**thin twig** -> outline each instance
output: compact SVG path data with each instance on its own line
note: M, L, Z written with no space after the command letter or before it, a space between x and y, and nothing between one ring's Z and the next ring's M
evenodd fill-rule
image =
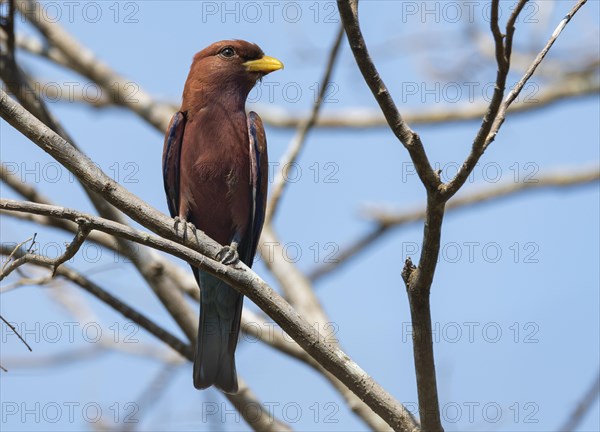
M576 430L579 425L589 411L593 406L595 401L600 395L600 372L599 372L589 387L578 402L563 425L558 430L562 432L570 432Z
M28 200L33 202L37 202L43 204L53 205L54 203L33 186L25 182L18 176L13 173L5 163L0 163L0 180L17 193ZM97 232L93 232L88 235L88 240L119 253L122 253L115 239L102 233ZM38 218L32 221L44 225L52 226L74 234L77 230L77 224L64 220L47 218L45 219Z
M52 269L52 272L48 280L52 279L55 275L57 270L61 265L75 256L75 255L83 244L89 232L90 228L86 220L82 218L82 219L78 221L78 229L74 238L66 247L64 252L56 258L52 259L43 257ZM19 267L30 262L41 256L39 256L28 252L15 260L7 262L0 273L0 282L4 279ZM17 247L15 251L19 248Z
M486 140L485 145L487 147L493 139L503 123L508 109L518 96L523 89L525 85L533 75L540 64L544 59L551 48L566 26L577 12L588 0L579 0L558 25L552 34L550 38L540 53L536 57L524 75L509 93L506 98L501 107L493 126L491 133Z
M19 251L21 247L30 241L31 241L35 238L33 236L17 244L7 258L3 264L1 269L0 270L0 274L3 274L5 270L8 265Z
M63 277L76 284L97 298L128 319L138 324L156 337L187 358L192 358L192 351L190 346L184 343L166 330L157 325L151 320L136 310L114 296L72 268L63 265L56 270L57 275ZM55 260L39 255L29 256L28 263L43 267L52 269L55 265ZM5 254L9 251L3 244L0 253ZM22 253L20 259L31 254Z
M505 91L507 78L510 68L510 58L505 54L511 51L512 38L506 39L500 30L499 19L499 0L492 0L490 27L494 39L495 47L495 55L497 66L496 80L493 95L479 129L475 137L469 154L453 179L447 184L442 187L444 200L449 200L463 185L479 160L487 147L486 143L498 114L500 110ZM517 19L518 15L512 14L510 19ZM515 8L515 12L523 10L521 8Z
M15 333L22 342L29 350L31 352L32 352L32 348L30 346L25 340L19 333L14 326L10 323L1 315L0 314L0 319Z

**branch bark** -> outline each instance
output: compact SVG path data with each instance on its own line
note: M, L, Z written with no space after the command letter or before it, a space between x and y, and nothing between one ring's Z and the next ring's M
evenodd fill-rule
M422 429L426 431L443 431L441 423L434 361L429 298L438 255L445 202L440 199L440 189L442 185L439 175L431 166L420 138L403 119L376 68L370 56L360 28L358 16L358 0L338 0L338 6L344 27L357 64L364 78L380 107L392 131L408 151L417 173L427 192L427 208L422 251L418 267L407 261L403 271L404 278L409 299L413 329L413 350L418 392L419 410Z

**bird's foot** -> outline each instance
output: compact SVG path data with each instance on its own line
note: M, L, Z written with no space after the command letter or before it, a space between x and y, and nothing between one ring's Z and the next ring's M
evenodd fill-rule
M228 246L224 246L217 254L215 258L225 265L231 265L237 263L239 260L239 255L237 249L239 244L233 242Z
M175 221L174 226L174 228L176 232L178 231L178 227L180 224L183 225L183 229L182 238L187 241L187 233L189 228L195 238L197 230L195 226L195 225L185 219L182 218L178 216L173 217Z

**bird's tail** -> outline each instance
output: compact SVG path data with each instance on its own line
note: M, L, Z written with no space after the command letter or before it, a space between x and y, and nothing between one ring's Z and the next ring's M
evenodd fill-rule
M201 289L199 332L196 346L193 375L194 385L197 389L203 389L213 385L227 393L234 393L238 392L238 386L234 355L237 343L240 326L243 296L225 283L211 275L194 269L194 273Z

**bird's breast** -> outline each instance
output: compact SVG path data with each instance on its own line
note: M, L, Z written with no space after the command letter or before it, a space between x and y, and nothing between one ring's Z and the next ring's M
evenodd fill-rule
M193 223L216 240L223 244L229 243L235 231L245 231L250 219L252 210L250 176L249 141L245 113L241 115L230 115L219 120L206 116L195 119L186 126L181 157L181 199L182 211L193 216Z

